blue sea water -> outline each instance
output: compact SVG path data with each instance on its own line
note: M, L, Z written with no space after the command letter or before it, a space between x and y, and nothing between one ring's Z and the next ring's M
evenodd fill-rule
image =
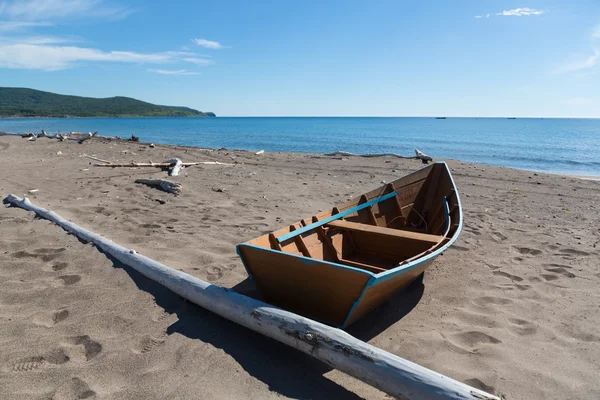
M36 119L0 119L0 130L11 132L39 131L44 128L47 132L98 131L104 135L127 137L134 135L146 142L219 148L293 152L324 153L340 150L356 153L370 153L389 152L412 156L416 147L437 159L454 159L537 171L600 176L600 119L466 118L449 118L445 119L392 117L388 118L354 117L219 117L215 118L84 118Z

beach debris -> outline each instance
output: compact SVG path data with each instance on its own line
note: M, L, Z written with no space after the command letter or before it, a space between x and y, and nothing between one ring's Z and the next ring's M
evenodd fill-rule
M87 134L87 136L82 137L84 138L78 139L78 142L80 144L81 144L86 141L96 136L98 132L97 131L92 134L91 132ZM77 140L77 139L73 139L76 140Z
M137 179L134 183L144 184L151 187L160 189L167 192L177 195L181 194L183 187L181 183L160 179Z
M133 135L132 134L130 139L128 140L134 142L139 142L139 137L137 137Z
M257 152L256 151L255 155L260 155L264 154L264 150L261 150Z
M39 192L39 189L32 189L27 192L31 194Z
M230 289L214 285L178 270L169 267L122 246L106 238L85 229L51 211L36 206L27 198L23 199L11 194L4 201L22 209L35 212L39 216L57 224L83 241L92 243L105 253L189 301L227 319L303 352L396 398L440 400L444 399L487 400L500 400L500 397L460 382L364 342L341 330L282 309L276 308L264 302L245 296Z
M61 151L57 151L56 154L58 155L62 155L62 152Z
M323 154L326 156L335 157L333 156L338 156L353 157L351 156L368 158L375 157L392 157L404 159L417 159L421 160L425 164L427 164L434 159L417 149L415 149L415 156L404 156L393 153L386 153L364 154L356 154L342 151L338 151L333 153Z
M171 166L168 173L169 176L178 176L182 168L184 168L182 161L178 158L171 158L169 159L164 161L164 163L169 163Z
M109 167L113 168L118 167L125 167L129 168L144 167L169 168L172 168L172 163L162 162L164 163L145 162L137 163L139 162L121 163L112 163L108 162L103 164L93 164L94 166L99 167ZM235 164L228 163L224 163L213 161L207 161L205 162L182 162L182 167L187 167L195 165L215 165L234 166Z
M79 157L84 157L97 161L107 164L110 164L110 161L105 160L92 156L85 154L83 154Z
M150 143L149 146L151 148L155 148L155 144L154 143Z
M213 191L219 193L223 193L225 190L222 188L212 188Z

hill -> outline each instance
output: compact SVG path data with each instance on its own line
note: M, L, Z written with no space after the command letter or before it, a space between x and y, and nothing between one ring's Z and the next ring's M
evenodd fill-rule
M126 97L94 98L64 95L24 88L14 88L0 87L0 117L123 117L128 116L161 117L165 116L174 117L186 117L190 116L205 117L214 117L215 113L198 111L191 108L157 105Z

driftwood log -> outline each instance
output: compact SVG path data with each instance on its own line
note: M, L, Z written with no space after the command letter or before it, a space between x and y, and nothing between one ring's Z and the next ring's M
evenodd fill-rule
M114 163L94 164L94 166L99 167L109 167L113 168L118 167L127 167L131 168L140 167L150 167L165 168L169 168L174 164L165 162L161 163L157 163L151 162L145 163L132 162L128 163ZM208 161L206 162L187 162L189 163L182 162L182 167L186 167L196 165L219 165L232 166L236 164L224 163L213 161Z
M167 192L172 193L177 195L181 193L183 186L181 183L160 179L137 179L134 183L144 184L148 186L160 189Z
M304 352L339 370L367 383L397 398L416 400L468 399L475 400L500 400L500 398L452 379L363 342L340 330L269 305L260 301L244 296L229 289L212 285L195 277L169 267L117 244L99 235L86 230L50 211L33 205L27 198L21 199L11 194L3 201L30 211L57 224L83 241L94 243L98 248L152 280L157 282L186 299L225 318Z
M404 159L419 159L425 164L432 161L432 157L428 156L419 150L417 148L415 151L415 156L404 156L393 153L387 153L365 154L355 154L347 152L339 151L333 153L323 154L326 156L345 156L350 157L350 156L370 158L373 157L392 157Z

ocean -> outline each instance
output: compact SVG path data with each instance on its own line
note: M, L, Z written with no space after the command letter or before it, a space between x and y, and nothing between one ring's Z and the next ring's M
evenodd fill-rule
M30 118L0 119L0 130L10 132L38 132L44 129L49 133L77 131L90 132L98 131L102 135L129 137L133 135L140 137L141 141L168 144L274 152L328 153L339 150L359 154L388 152L412 156L416 148L436 159L453 159L543 172L600 176L600 119L468 118L449 118L445 119L400 117L381 118L371 117L219 117L214 118Z

